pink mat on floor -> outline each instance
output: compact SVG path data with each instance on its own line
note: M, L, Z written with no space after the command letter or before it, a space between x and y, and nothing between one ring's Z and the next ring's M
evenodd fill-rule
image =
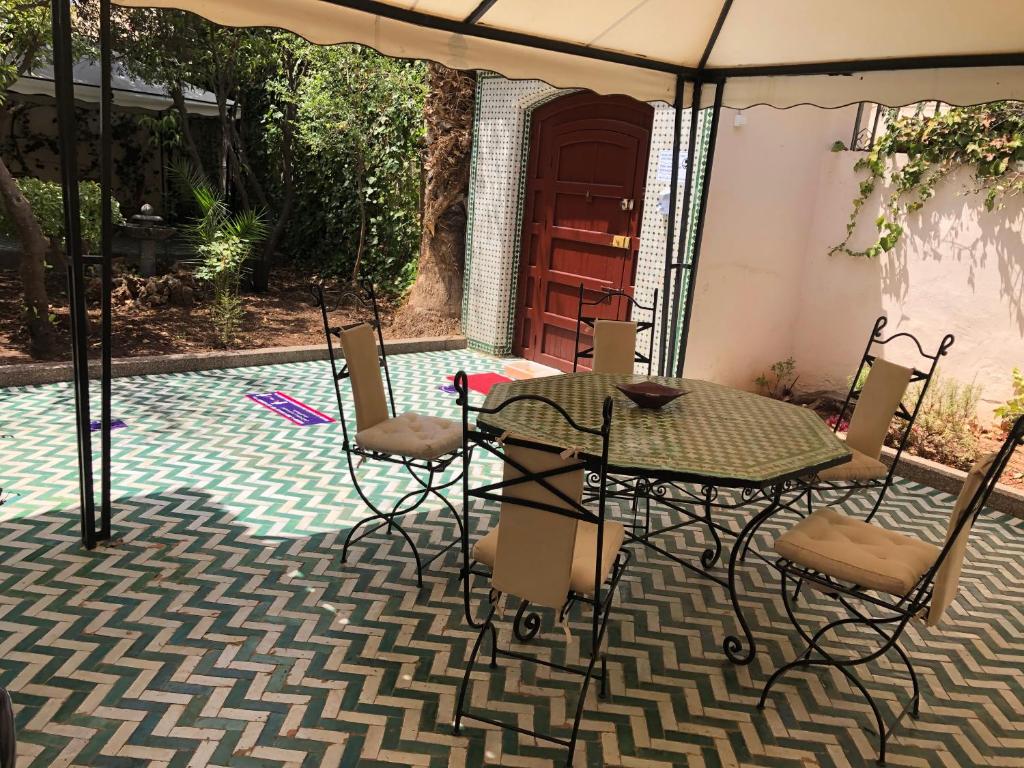
M481 373L467 375L469 389L484 395L488 394L493 386L497 384L512 381L512 379L501 374L493 373ZM454 381L454 375L447 376L448 381Z

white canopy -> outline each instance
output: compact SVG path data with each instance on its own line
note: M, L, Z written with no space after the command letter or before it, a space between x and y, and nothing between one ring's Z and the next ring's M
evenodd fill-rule
M128 75L121 63L114 62L112 69L112 82L113 102L117 107L158 112L173 108L173 101L167 89ZM100 100L101 69L97 60L83 59L76 63L73 69L75 97L78 101L98 104ZM40 95L53 98L55 94L53 66L45 66L15 80L8 89L13 92L25 95ZM183 92L186 107L190 114L209 117L218 116L219 112L214 93L186 86ZM233 105L229 99L228 106Z
M962 105L1001 99L1024 99L1024 2L1014 0L640 0L114 0L124 6L183 8L227 26L267 26L287 29L319 44L361 43L391 56L434 60L456 68L493 70L510 78L536 78L560 87L585 87L600 93L624 93L645 101L672 101L678 75L714 82L726 77L724 104L741 108L763 103L783 108L806 102L830 108L865 100L893 106L932 99Z

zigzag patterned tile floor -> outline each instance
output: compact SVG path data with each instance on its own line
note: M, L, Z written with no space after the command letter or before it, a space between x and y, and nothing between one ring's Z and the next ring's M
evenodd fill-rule
M0 482L11 499L0 511L0 683L13 693L19 729L19 766L210 766L557 765L563 753L524 737L470 725L460 738L450 733L454 699L473 633L463 621L454 552L439 560L417 592L412 560L399 537L372 536L355 548L349 565L340 564L341 536L363 513L348 482L337 424L299 428L244 398L245 393L280 389L333 416L333 394L325 362L115 380L115 414L129 425L114 433L117 543L89 552L79 548L71 390L67 385L0 390L0 464ZM770 569L750 563L744 574L745 600L764 651L749 668L734 668L719 651L734 626L724 591L640 552L623 581L609 639L612 697L589 705L577 766L839 766L873 764L869 711L840 677L795 676L780 684L765 713L753 708L762 682L796 644ZM907 642L919 666L925 696L920 721L909 721L890 744L890 766L1024 765L1024 524L994 513L977 525L960 596L941 628L911 632ZM475 674L471 703L537 726L563 723L575 696L564 676L504 662L499 670ZM445 352L392 358L396 400L404 406L455 416L453 397L437 390L447 372L500 370L500 363L473 352ZM882 522L938 541L945 527L949 497L902 481L892 493ZM409 531L427 551L454 536L453 523L435 510L423 514ZM376 498L398 497L405 486L393 469L367 466L363 470ZM883 663L870 685L893 707L906 682ZM579 649L547 625L540 645L556 658L574 658ZM688 528L669 539L670 548L700 553L701 532ZM772 530L764 530L759 543L768 548Z

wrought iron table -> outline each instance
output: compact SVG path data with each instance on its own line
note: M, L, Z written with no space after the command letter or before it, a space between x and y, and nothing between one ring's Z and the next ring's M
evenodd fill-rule
M755 642L740 605L736 589L736 568L746 555L754 531L783 506L782 495L795 481L850 460L850 451L813 411L714 383L699 380L612 374L577 373L499 384L486 397L485 408L493 408L515 395L541 395L561 405L578 423L587 426L600 424L603 399L611 394L615 402L609 450L609 472L630 479L643 496L682 514L686 519L661 529L627 533L628 540L644 545L684 567L727 588L747 647L737 635L725 638L724 651L733 662L747 665L756 653ZM479 418L478 429L495 434L507 433L576 450L583 459L600 454L600 440L570 429L554 412L534 401L519 401L494 414ZM701 568L675 555L653 542L660 535L697 521L707 525L715 544L701 555ZM682 389L688 393L658 410L638 409L614 385L651 380ZM738 532L714 520L712 510L717 506L739 507L761 500L768 502ZM725 579L708 571L721 556L720 532L735 538ZM739 504L719 504L718 488L740 488ZM683 483L699 486L699 493L686 488ZM699 515L689 508L690 504L701 507Z

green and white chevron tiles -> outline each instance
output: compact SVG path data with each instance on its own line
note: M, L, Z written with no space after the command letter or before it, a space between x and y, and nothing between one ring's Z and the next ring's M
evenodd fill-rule
M469 726L460 738L450 733L454 700L473 633L463 622L454 551L426 571L423 591L416 591L413 562L401 538L374 535L355 547L349 565L340 564L341 539L364 513L348 481L338 423L300 428L245 399L245 393L279 389L333 416L335 412L329 366L315 363L115 380L115 414L129 425L114 433L117 544L86 553L78 542L72 393L68 384L0 390L0 447L0 484L11 498L0 510L0 680L16 701L22 766L237 766L241 767L557 765L563 752L512 733ZM868 709L840 677L795 675L782 684L764 714L753 708L761 685L780 659L791 657L798 642L777 598L777 578L753 561L744 572L744 596L763 652L749 668L734 668L720 653L723 637L736 631L724 591L640 551L622 584L609 639L612 698L589 703L578 766L843 766L873 763ZM976 529L960 598L939 630L912 629L909 640L925 693L921 720L908 722L891 744L891 766L1024 765L1024 523L992 513ZM471 692L474 709L488 708L536 727L563 723L574 694L564 675L504 662L497 672L478 671ZM453 397L437 389L454 370L499 371L501 363L474 352L443 352L391 358L398 406L455 416ZM882 523L937 540L944 529L949 497L902 481L889 496ZM453 523L434 507L408 526L427 553L454 536ZM395 468L366 465L361 469L376 498L396 498L408 489ZM882 667L870 685L895 707L907 681ZM579 651L547 624L541 645L556 657ZM699 529L683 529L668 546L697 554L702 547ZM489 522L483 513L474 522L479 533ZM767 549L772 531L768 526L759 542ZM829 613L810 599L803 609Z

